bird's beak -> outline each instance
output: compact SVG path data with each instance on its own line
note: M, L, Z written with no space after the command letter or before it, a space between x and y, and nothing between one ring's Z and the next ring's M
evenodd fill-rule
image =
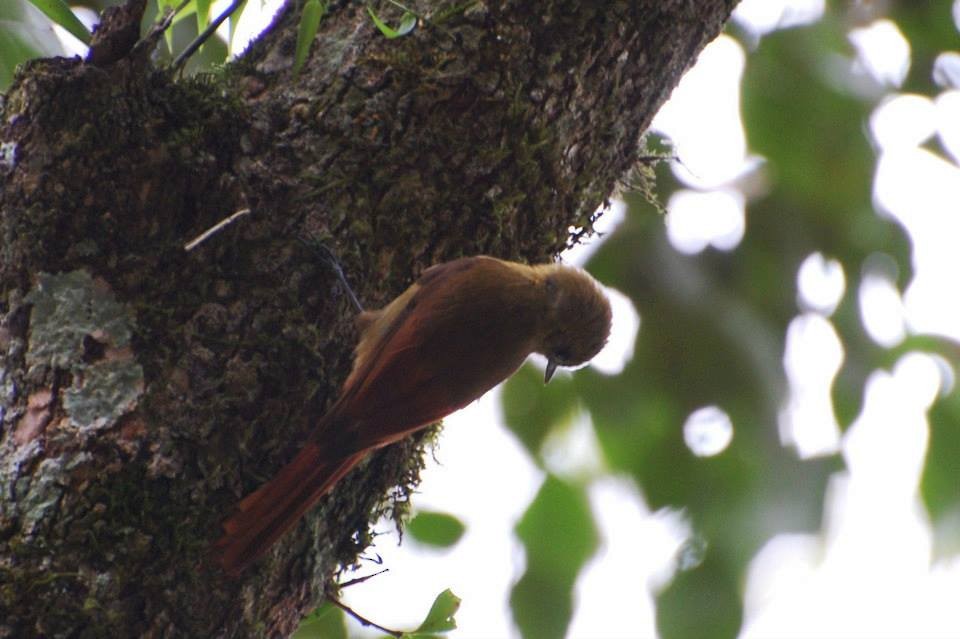
M557 362L552 359L553 358L548 358L545 373L544 384L549 383L557 367Z

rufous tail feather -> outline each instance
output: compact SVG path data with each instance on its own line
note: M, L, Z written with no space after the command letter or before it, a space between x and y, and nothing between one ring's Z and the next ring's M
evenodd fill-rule
M239 502L238 509L223 523L225 534L213 545L219 561L227 573L236 575L258 558L312 506L325 494L354 466L366 455L361 453L333 460L324 459L320 446L309 441L292 461L282 468L274 478Z

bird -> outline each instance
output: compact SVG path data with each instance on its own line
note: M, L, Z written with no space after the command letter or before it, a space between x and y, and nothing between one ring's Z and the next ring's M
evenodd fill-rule
M413 284L382 309L361 311L356 320L359 335L352 368L336 401L317 421L296 456L269 481L243 499L223 523L223 534L213 545L223 571L235 576L260 557L343 477L373 451L397 441L468 405L514 373L532 352L546 356L545 383L549 382L557 367L575 367L590 361L608 340L612 318L610 303L599 284L586 271L558 263L530 265L480 255L460 258L426 268Z

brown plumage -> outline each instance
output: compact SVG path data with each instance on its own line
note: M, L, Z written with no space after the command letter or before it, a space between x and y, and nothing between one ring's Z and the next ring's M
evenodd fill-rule
M317 424L299 453L267 483L240 501L237 511L224 522L224 536L214 544L224 570L235 575L259 557L313 505L371 451L399 440L472 402L513 373L533 351L548 357L547 382L557 366L576 366L589 360L602 348L609 334L611 319L610 305L594 280L581 270L555 264L529 266L478 255L437 265L425 270L418 281L380 311L364 311L358 318L360 333L353 368L338 399Z

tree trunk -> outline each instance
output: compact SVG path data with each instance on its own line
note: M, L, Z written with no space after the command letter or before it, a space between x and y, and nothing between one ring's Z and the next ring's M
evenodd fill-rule
M592 215L637 158L639 136L704 45L719 33L734 0L595 2L495 0L462 4L416 3L425 18L411 35L389 41L377 30L361 2L332 2L300 76L290 74L300 3L295 1L239 60L213 75L183 80L151 67L141 48L128 55L33 61L21 69L2 106L0 141L2 416L0 462L0 636L283 636L323 597L323 586L369 544L371 523L383 514L402 513L421 464L422 437L386 448L352 473L259 563L235 580L221 573L208 552L235 500L258 486L292 456L313 421L329 406L350 367L354 333L351 310L330 271L298 238L314 235L335 251L360 298L371 308L390 300L430 264L477 252L530 262L548 260L566 245L571 227L589 228ZM188 252L184 243L241 208L250 211ZM386 2L377 11L387 21L398 17Z

